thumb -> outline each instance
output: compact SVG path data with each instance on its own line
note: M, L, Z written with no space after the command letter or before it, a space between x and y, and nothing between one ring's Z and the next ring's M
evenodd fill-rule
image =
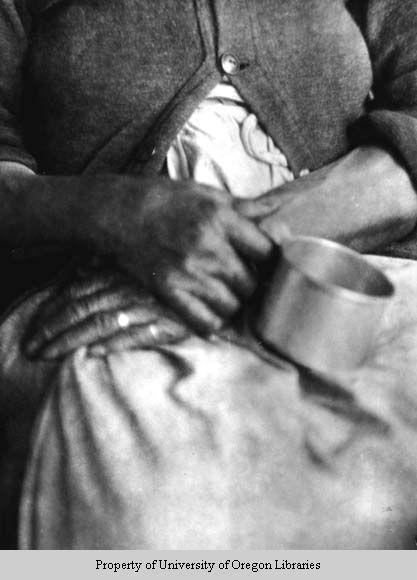
M241 200L237 200L234 204L235 209L238 213L246 218L251 220L255 220L260 218L269 213L263 205L259 200L251 200L243 199Z
M266 217L275 212L285 205L289 200L293 199L293 194L287 193L280 193L279 195L275 193L273 194L265 194L255 199L241 199L235 200L234 205L235 210L248 219L255 220L259 220Z
M273 236L268 228L266 232L272 239L275 243L279 245L292 238L293 235L289 227L286 223L282 222L278 222L274 224ZM262 231L262 224L260 224L260 228Z

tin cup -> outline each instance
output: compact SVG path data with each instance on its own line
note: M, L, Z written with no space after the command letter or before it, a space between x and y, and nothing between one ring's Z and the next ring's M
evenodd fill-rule
M254 324L255 332L268 347L295 362L314 371L330 376L341 371L351 371L361 366L372 348L384 310L394 293L394 287L385 274L358 253L339 244L325 239L299 236L288 236L277 250L278 256L268 288L261 300L261 305Z

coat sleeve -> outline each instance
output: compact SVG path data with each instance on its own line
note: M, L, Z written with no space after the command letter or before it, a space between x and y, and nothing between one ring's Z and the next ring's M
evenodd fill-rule
M21 126L21 116L23 77L23 68L28 42L28 32L30 25L30 18L25 0L0 0L0 162L4 161L19 163L24 165L35 171L36 163L34 159L25 148Z
M354 0L349 3L357 19L366 40L371 58L373 68L374 84L373 89L374 99L369 112L357 121L352 128L351 135L356 144L372 141L382 142L390 147L401 159L408 170L414 184L417 188L417 0Z

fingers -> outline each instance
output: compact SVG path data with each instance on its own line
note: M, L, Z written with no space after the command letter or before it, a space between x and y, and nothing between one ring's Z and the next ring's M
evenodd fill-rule
M236 270L232 259L221 269L217 263L210 260L209 263L198 263L194 265L192 262L187 264L185 273L178 272L174 272L167 279L168 288L179 288L185 290L189 293L205 301L208 306L216 313L222 317L227 318L234 314L239 309L241 302L240 297L243 291L239 287L239 292L235 291L231 282L235 282L238 285L232 273ZM228 271L228 279L222 279L223 273ZM243 267L242 278L246 277L246 271ZM169 290L164 294L171 294L173 290ZM240 274L239 267L236 275ZM239 264L239 260L236 255L236 259Z
M183 282L187 283L186 276L196 281L201 285L203 294L207 288L209 295L215 292L215 301L219 301L220 308L225 301L222 297L223 292L219 285L214 289L215 279L220 281L226 286L227 291L239 299L248 298L253 292L256 286L254 271L237 252L225 236L224 231L214 233L203 241L202 248L196 255L192 255L183 263L183 272L179 267L177 279L169 280L170 285L182 287Z
M279 220L274 220L273 225L273 230L269 232L270 236L274 239L275 244L280 245L286 241L291 239L292 235L291 231L289 227L286 223L277 221ZM261 226L265 231L269 229L268 220Z
M239 309L241 304L240 300L232 290L221 280L209 277L204 279L200 279L191 292L195 296L204 300L207 305L212 309L214 313L225 319L230 318Z
M251 220L256 220L267 215L271 214L270 204L263 202L262 198L256 199L238 199L233 205L236 210L243 216Z
M254 279L242 264L240 258L230 249L232 253L229 260L225 260L222 267L215 258L210 259L207 255L205 261L189 262L185 271L175 270L171 271L157 290L160 297L166 303L199 334L205 335L216 331L239 310L245 291L251 292L254 288ZM238 287L236 292L232 286Z
M205 335L220 330L223 325L224 319L221 315L216 314L206 301L198 296L194 295L190 290L179 287L175 285L174 287L167 286L164 290L168 293L164 297L169 304L191 328L201 335Z
M256 285L256 280L253 271L244 262L232 247L226 245L219 254L218 263L220 267L215 266L213 270L211 265L207 265L207 273L214 275L224 281L233 293L241 299L246 299L254 292Z
M284 191L285 187L281 187L279 193L276 191L273 193L268 193L254 199L236 199L233 204L233 207L243 216L251 220L258 220L271 214L277 211L288 203L294 199L294 194Z
M224 212L226 223L226 230L229 238L234 248L245 257L257 261L262 261L268 258L272 250L272 241L253 223L249 220L241 216L236 212L232 211Z
M120 274L111 272L107 273L100 273L92 277L90 276L76 281L69 286L67 286L60 292L59 297L63 302L69 300L80 298L94 294L99 291L115 286L120 285L122 281Z
M134 327L154 324L158 322L158 313L146 306L134 306L125 310L116 309L97 312L68 327L60 334L55 335L49 340L44 340L36 350L32 350L29 355L45 359L53 359L62 357L81 347L98 343L124 333L129 334ZM173 329L178 332L178 324L173 321L172 325L166 328L160 338L162 340L168 339L172 340ZM149 345L153 345L148 335L147 339ZM144 334L142 339L143 345L146 338Z
M188 259L182 268L172 268L165 277L155 279L157 283L155 289L159 296L194 330L199 334L206 335L218 331L241 307L242 300L251 295L255 288L256 282L253 274L227 240L218 235L213 235L205 244L206 250L200 252L199 256Z
M188 329L182 324L166 318L166 319L157 320L151 323L142 325L135 325L123 331L118 332L106 339L98 342L90 346L89 353L94 356L104 356L113 352L117 352L125 350L132 350L148 348L170 344L174 344L188 337L190 333Z
M126 291L115 291L101 290L93 294L79 299L66 304L66 307L61 306L60 300L55 304L53 300L45 308L40 311L25 340L25 350L29 356L36 355L48 345L53 342L55 338L60 337L72 327L79 325L83 320L87 319L96 313L110 311L123 308L133 303L135 299L135 295Z
M130 289L132 294L138 292L137 288L128 285L123 277L118 274L101 274L93 277L77 280L69 285L62 287L58 286L53 294L48 297L42 304L39 316L43 320L67 309L69 304L74 304L80 300L80 308L82 308L81 304L83 299L86 299L85 309L88 307L88 298L94 299L94 297L104 297L106 293L114 294L123 289Z

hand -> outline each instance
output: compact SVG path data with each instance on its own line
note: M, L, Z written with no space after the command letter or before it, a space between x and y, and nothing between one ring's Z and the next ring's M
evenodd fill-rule
M371 251L388 243L400 239L415 228L417 213L417 199L414 188L406 171L388 151L375 147L362 147L351 152L337 161L302 178L286 184L253 201L240 201L236 203L236 209L245 216L253 220L275 241L280 244L283 234L283 224L293 235L306 235L324 237L343 243L359 251Z
M60 358L83 346L88 346L91 354L100 356L117 351L152 347L177 342L189 335L189 330L147 293L137 287L121 275L108 272L94 274L65 285L58 286L53 293L41 306L32 322L23 347L27 355L32 358L53 359Z
M204 334L216 331L239 309L242 302L254 291L256 284L253 274L252 263L267 259L272 246L268 237L259 230L257 226L233 209L231 196L221 191L197 184L193 181L177 182L165 179L151 181L144 196L137 195L133 192L121 193L113 203L103 208L103 240L111 247L115 248L119 265L141 282L164 302L177 312L179 316L197 332Z

